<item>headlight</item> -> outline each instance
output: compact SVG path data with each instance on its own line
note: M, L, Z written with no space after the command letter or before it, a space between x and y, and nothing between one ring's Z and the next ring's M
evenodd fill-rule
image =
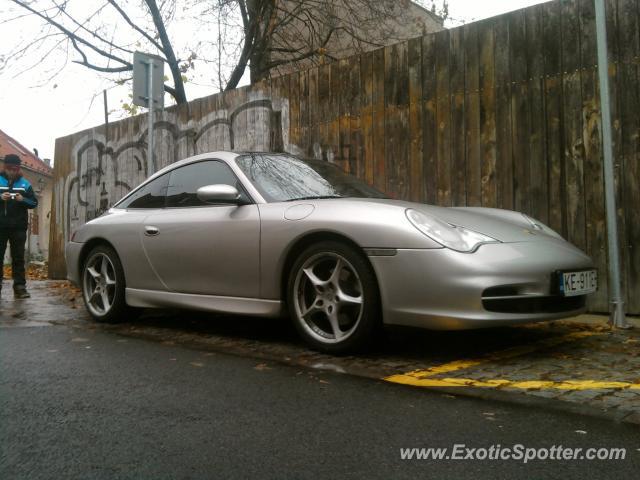
M543 223L523 213L522 215L533 230L545 232L548 235L555 237L559 239L563 239L562 236L549 227Z
M406 209L406 215L409 221L421 232L435 241L448 248L461 252L472 252L476 250L479 245L486 243L499 243L499 241L486 235L467 229L463 227L450 224L436 217L411 209Z

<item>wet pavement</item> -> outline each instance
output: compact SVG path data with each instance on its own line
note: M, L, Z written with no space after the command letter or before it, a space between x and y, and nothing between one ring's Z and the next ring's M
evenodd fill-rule
M585 316L568 321L460 332L435 332L407 329L390 330L383 344L373 352L356 356L330 356L311 351L298 339L292 326L285 320L222 316L182 311L148 311L141 318L114 325L96 324L85 311L79 292L66 282L36 281L30 283L31 299L15 301L7 288L0 304L0 325L4 327L25 326L64 325L79 332L97 330L125 336L149 339L168 346L179 345L206 352L223 352L256 359L263 364L282 363L379 379L420 388L440 391L452 395L476 396L528 404L543 405L640 424L640 328L629 330L612 330L607 326L605 317ZM630 319L639 327L638 320Z

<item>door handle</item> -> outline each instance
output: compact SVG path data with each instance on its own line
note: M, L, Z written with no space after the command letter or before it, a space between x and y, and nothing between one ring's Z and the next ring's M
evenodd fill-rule
M159 234L159 230L157 227L153 226L146 226L145 225L144 230L145 235L150 236L155 236Z

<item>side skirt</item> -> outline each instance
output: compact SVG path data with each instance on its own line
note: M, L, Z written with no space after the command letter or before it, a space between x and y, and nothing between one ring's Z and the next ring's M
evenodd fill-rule
M162 291L145 290L126 288L126 302L129 306L145 308L180 308L232 314L276 317L280 316L282 309L282 302L278 300L273 300L250 298L179 293Z

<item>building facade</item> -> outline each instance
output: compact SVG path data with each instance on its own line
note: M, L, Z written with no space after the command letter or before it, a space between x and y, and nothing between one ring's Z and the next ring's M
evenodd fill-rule
M304 59L285 63L270 70L270 77L279 76L329 61L341 59L431 33L443 30L443 19L432 12L410 0L376 0L322 1L305 3L298 0L283 0L279 3L280 9L279 17L275 19L276 24L270 61L275 63L300 56L312 51L320 52Z

